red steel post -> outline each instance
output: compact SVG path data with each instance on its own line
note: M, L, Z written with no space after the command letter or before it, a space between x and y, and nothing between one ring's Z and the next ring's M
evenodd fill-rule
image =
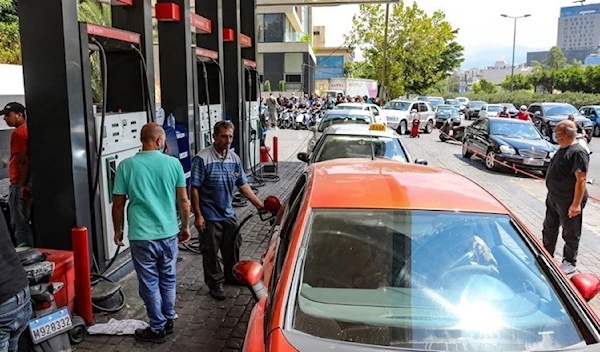
M275 136L273 138L273 159L274 163L278 163L278 138L279 137Z
M75 278L75 307L78 315L81 316L87 325L91 325L94 319L93 314L91 288L90 263L88 241L88 231L86 227L78 227L73 229L72 230L72 239L74 260Z

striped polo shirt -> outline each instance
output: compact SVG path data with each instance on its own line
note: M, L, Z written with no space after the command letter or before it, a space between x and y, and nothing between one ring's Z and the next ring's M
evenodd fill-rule
M244 172L239 156L229 149L225 157L221 156L212 145L200 151L194 158L191 173L191 183L193 187L198 187L200 194L200 209L205 220L210 221L223 221L234 217L235 215L232 205L233 195L236 187L242 186L248 182L247 178Z

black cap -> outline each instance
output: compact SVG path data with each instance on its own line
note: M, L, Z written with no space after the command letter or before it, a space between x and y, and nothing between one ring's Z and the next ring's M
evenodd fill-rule
M17 102L11 102L6 105L3 110L0 111L0 116L8 114L10 112L23 113L24 115L25 111L25 106Z

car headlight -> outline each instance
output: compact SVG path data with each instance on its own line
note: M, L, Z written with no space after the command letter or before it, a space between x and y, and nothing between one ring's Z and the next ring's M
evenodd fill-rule
M501 145L499 148L502 153L505 154L516 154L516 151L512 147L505 145Z
M556 151L551 152L549 154L549 158L552 159L556 153Z

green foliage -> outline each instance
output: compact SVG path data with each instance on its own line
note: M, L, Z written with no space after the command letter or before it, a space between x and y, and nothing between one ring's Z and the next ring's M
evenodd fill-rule
M577 108L587 105L597 105L600 101L600 94L593 94L577 92L567 92L559 94L543 94L535 93L529 90L520 90L512 92L505 91L492 94L481 93L477 94L471 92L464 95L465 96L472 100L481 100L490 103L512 103L517 107L524 105L528 106L534 103L549 102L559 102L572 104ZM452 94L450 97L459 96L456 94Z
M351 61L349 62L345 62L344 66L344 70L346 77L351 78L358 78L371 79L378 80L380 77L376 73L376 69L371 61Z
M388 30L386 69L383 85L387 86L390 96L401 96L409 92L416 93L424 92L446 78L447 73L460 65L463 60L462 53L464 48L456 42L457 32L446 20L443 12L437 11L429 15L415 4L407 6L402 3L390 5L390 12ZM381 5L361 4L359 13L353 17L353 29L345 38L349 46L360 48L364 54L367 64L361 67L361 78L379 79L382 71L385 23L385 7ZM349 72L352 76L359 71L350 68Z
M270 80L266 80L263 85L263 92L271 92L271 85Z
M521 74L515 74L512 80L514 83L512 86L514 90L533 90L533 85L530 80L528 76ZM506 90L511 90L511 76L507 76L503 82L501 83L501 87Z
M280 80L279 83L279 91L285 91L286 87L286 82L284 80Z
M492 82L485 79L481 79L480 81L473 84L472 87L473 93L478 94L482 93L489 94L493 94L497 92L497 88L495 84Z
M301 36L301 42L305 42L311 44L312 46L312 36L308 33L306 33Z
M0 64L21 64L20 45L19 26L17 10L16 4L16 0L0 0Z

